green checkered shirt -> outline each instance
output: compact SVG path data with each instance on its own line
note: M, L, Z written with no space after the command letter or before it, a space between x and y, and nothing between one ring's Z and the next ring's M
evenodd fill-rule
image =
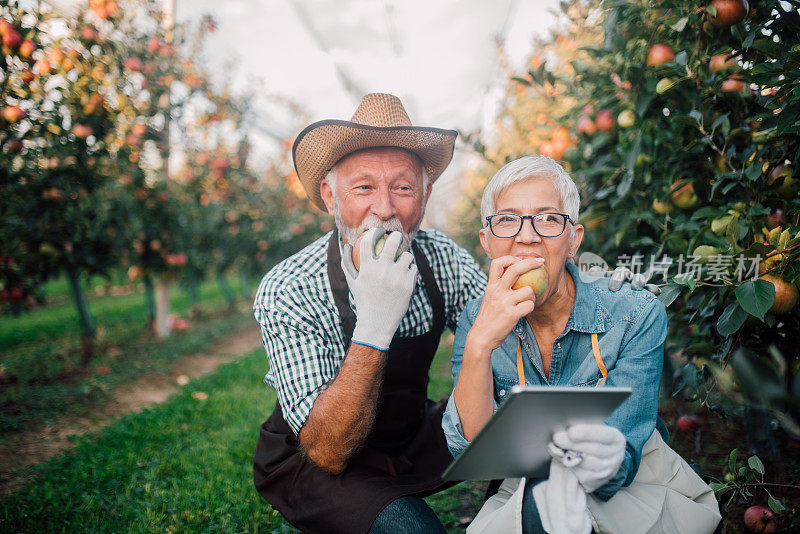
M254 315L260 326L270 369L264 382L276 390L284 417L295 433L299 433L317 396L333 380L345 357L345 343L327 272L327 248L330 237L330 232L273 268L261 281L254 303ZM420 230L414 240L428 260L444 300L446 326L454 331L459 316L468 301L483 294L486 283L486 276L475 261L466 251L440 232L433 230ZM426 333L432 327L432 306L419 276L407 311L395 334L400 337L411 337Z

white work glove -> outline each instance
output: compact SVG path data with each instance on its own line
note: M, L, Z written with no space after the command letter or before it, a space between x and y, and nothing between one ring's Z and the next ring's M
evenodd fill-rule
M383 249L378 257L374 253L376 243L385 232L384 228L372 228L365 233L360 243L360 270L356 271L352 258L352 246L348 244L344 247L341 264L356 307L356 322L351 342L387 351L392 339L407 309L416 284L417 270L413 256L409 251L404 252L395 260L402 238L401 232L391 232L388 236Z
M575 424L564 430L555 432L551 442L548 447L551 456L559 459L575 474L586 493L591 493L605 484L617 473L625 455L626 440L623 434L616 428L603 424Z
M548 479L534 486L532 491L544 530L549 534L588 534L592 530L591 520L587 509L586 494L579 484L577 477L570 469L564 466L559 458L552 458Z
M631 289L636 290L646 289L655 295L659 295L662 292L656 284L647 284L650 274L649 272L643 274L639 273L635 274L627 267L618 267L611 271L607 271L598 266L594 266L589 269L589 273L595 276L600 276L609 278L609 282L608 289L613 292L619 291L625 281L630 282Z

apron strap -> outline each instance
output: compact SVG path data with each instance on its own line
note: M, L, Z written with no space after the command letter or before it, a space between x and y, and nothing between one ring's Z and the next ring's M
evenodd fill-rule
M597 333L591 333L591 340L593 353L598 367L604 380L607 376L608 372L603 362L599 348L598 336Z
M598 367L604 380L607 376L608 372L604 364L600 353L597 333L592 333L591 338L592 350ZM518 342L517 359L518 383L523 386L525 385L525 381L523 363L523 358L521 346L521 341Z

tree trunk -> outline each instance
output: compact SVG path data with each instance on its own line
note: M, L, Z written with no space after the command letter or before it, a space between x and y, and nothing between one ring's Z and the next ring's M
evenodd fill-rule
M240 268L239 273L241 285L240 291L243 297L250 298L250 280L245 268Z
M162 339L170 336L169 297L169 282L161 278L155 283L155 318L154 327L157 337Z
M154 289L152 278L148 275L144 275L145 294L148 316L148 324L154 326L156 315L156 307Z
M192 318L196 318L200 316L200 308L199 304L200 300L199 286L197 278L195 274L190 274L185 280L185 286L190 300L189 317Z
M82 362L85 366L91 361L94 355L94 350L95 330L89 308L82 288L80 284L78 273L73 267L67 267L67 275L69 283L71 295L75 304L81 326L82 352Z
M229 285L225 275L224 270L219 270L217 273L217 280L221 290L229 306L233 306L235 303L235 296L232 290Z

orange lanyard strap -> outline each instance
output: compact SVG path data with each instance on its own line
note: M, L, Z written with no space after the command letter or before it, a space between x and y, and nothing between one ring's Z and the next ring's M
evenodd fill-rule
M607 378L606 377L608 373L606 368L604 364L600 353L599 346L598 337L596 333L591 333L591 340L593 353L598 367L600 371L603 378Z
M592 350L598 367L603 378L606 378L608 373L601 356L599 346L598 337L596 333L592 333L591 336ZM518 383L523 386L525 385L525 380L523 366L523 359L521 345L521 340L518 344L517 359Z

